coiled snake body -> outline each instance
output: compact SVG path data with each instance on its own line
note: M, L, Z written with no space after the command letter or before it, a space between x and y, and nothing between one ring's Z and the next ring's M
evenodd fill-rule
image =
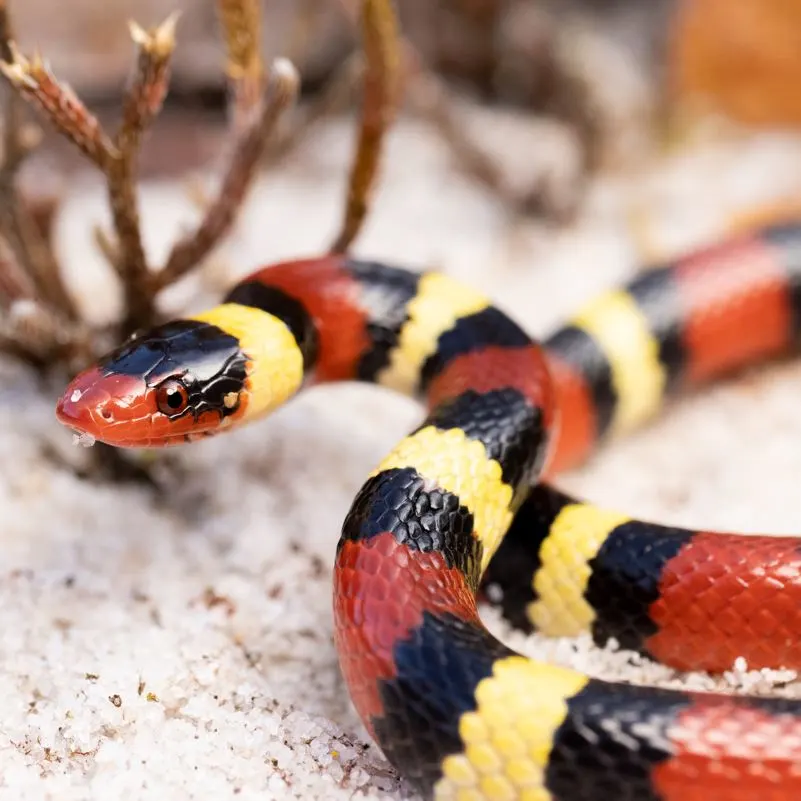
M540 347L482 294L447 277L334 256L272 265L247 277L214 309L138 336L74 379L57 405L61 422L118 447L155 447L192 441L264 415L310 384L349 380L374 382L423 399L427 418L379 464L359 492L343 525L334 570L335 637L342 670L359 715L387 757L424 795L444 799L695 801L795 801L801 797L801 701L712 695L611 683L518 656L487 632L477 614L476 597L484 581L501 585L503 613L517 626L560 636L589 631L599 645L609 640L681 669L726 670L739 655L752 667L801 668L801 552L796 538L745 536L661 527L573 499L537 481L584 459L600 439L648 420L672 391L789 350L801 333L801 226L769 227L652 270L591 303Z

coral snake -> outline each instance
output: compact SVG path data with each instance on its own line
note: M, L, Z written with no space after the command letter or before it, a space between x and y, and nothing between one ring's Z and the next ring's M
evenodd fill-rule
M752 667L801 668L801 541L792 537L749 536L663 527L573 499L538 481L581 461L602 438L650 419L673 390L698 384L749 363L787 353L801 337L801 225L766 226L643 272L629 284L600 296L540 346L482 294L440 273L417 273L341 255L267 266L238 283L218 307L139 335L72 380L58 404L57 415L65 425L113 445L146 448L190 442L262 416L308 385L347 380L370 381L423 399L427 418L378 465L358 493L343 525L334 568L335 640L342 671L357 711L388 759L426 798L536 801L795 801L801 797L801 700L708 694L607 682L517 655L485 630L476 610L483 579L501 585L503 613L516 625L554 635L590 634L599 645L613 638L623 646L677 668L724 672L740 656Z

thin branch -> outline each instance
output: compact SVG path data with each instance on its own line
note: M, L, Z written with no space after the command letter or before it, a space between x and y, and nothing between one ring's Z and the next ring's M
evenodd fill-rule
M177 15L173 14L156 28L146 31L134 22L130 24L130 33L138 51L134 74L123 105L123 120L115 141L115 154L105 166L108 183L108 195L117 239L119 257L113 262L121 279L126 303L126 318L121 325L124 334L151 323L155 314L154 295L142 239L136 185L138 155L143 131L160 109L167 90L170 58L174 49Z
M113 222L120 245L119 258L115 265L123 285L126 309L126 319L122 322L123 334L149 324L154 314L153 298L148 288L149 276L140 229L140 220L135 182L136 178L135 164L130 157L116 158L107 168L108 194Z
M264 85L264 66L261 53L262 25L261 6L260 0L218 0L217 7L227 51L226 71L233 98L231 106L235 130L248 127L252 115L258 112Z
M277 59L273 63L260 114L247 129L241 132L235 142L230 160L216 197L211 201L201 222L196 230L176 243L163 270L154 276L155 283L158 289L164 288L181 278L209 254L230 229L252 182L270 137L280 117L296 98L299 86L299 77L293 65L285 59Z
M7 0L0 0L0 58L4 61L11 61L12 57L11 52L10 43L14 38L7 6Z
M143 132L160 111L168 90L171 58L175 47L175 28L181 12L175 12L153 31L146 31L134 21L129 21L130 36L138 49L137 65L131 85L126 94L123 106L122 124L117 136L117 144L120 151L133 150L137 149Z
M14 173L23 159L27 151L22 145L20 134L22 126L20 101L16 93L10 90L4 111L4 140L3 169L10 173ZM3 62L9 62L13 60L12 47L13 32L5 0L0 0L0 57Z
M421 115L432 123L447 141L450 152L465 173L478 182L501 196L507 194L504 178L502 172L490 155L479 147L477 143L466 133L466 126L460 118L449 89L442 80L423 64L420 58L410 50L416 73L410 87L409 96L410 103Z
M77 316L77 310L65 286L57 263L48 242L41 233L31 209L21 200L16 183L18 171L28 153L40 142L41 134L37 127L24 123L21 98L12 80L7 90L4 106L3 161L0 171L0 228L14 253L18 267L26 272L41 297L51 303L69 319L74 320ZM0 69L15 63L16 52L13 43L11 22L5 0L0 0Z
M24 266L25 272L29 275L35 286L37 295L60 310L70 319L77 319L77 310L64 285L58 265L48 244L40 234L36 221L25 204L18 196L14 188L0 178L0 231L7 240L19 264Z
M21 356L35 365L40 366L50 363L56 358L85 358L91 353L87 332L84 327L63 319L58 313L32 298L22 298L13 302L0 318L0 348Z
M268 167L281 161L291 152L296 150L312 135L323 120L347 107L355 93L356 88L363 78L364 68L363 54L359 51L354 51L340 63L317 97L307 103L305 107L297 109L290 122L281 132L268 149L263 164Z
M332 252L346 252L361 228L367 213L371 191L376 180L384 136L394 118L397 104L401 61L397 21L391 0L363 0L361 17L365 66L360 127L356 150L351 168L345 212L339 233L332 247Z
M25 298L31 298L35 296L36 289L31 278L20 265L8 244L0 239L0 307L9 308L13 302Z
M226 71L230 79L235 80L245 74L263 75L263 66L261 56L261 23L260 0L218 0L218 13L222 23L228 57Z
M113 262L123 284L127 318L122 324L125 331L150 322L154 315L153 294L142 241L136 191L136 175L137 159L142 133L161 107L167 88L170 55L173 50L176 15L172 15L154 30L146 31L134 23L130 25L131 35L137 47L136 68L123 105L123 120L115 140L110 139L97 120L67 85L60 83L38 55L28 60L9 40L7 50L10 58L0 68L16 91L43 112L58 131L71 140L107 177L108 193L118 246L118 258ZM9 239L24 257L24 263L36 263L47 259L41 247L36 257L30 251L34 244L28 235L31 225L21 220L18 203L7 205ZM52 297L53 290L46 285L58 277L58 269L51 257L52 268L47 270L48 281L37 281L43 297Z
M43 112L57 131L68 138L91 160L103 170L115 149L96 117L88 110L68 85L57 81L49 67L37 53L30 60L19 52L14 43L9 41L11 60L0 62L0 70L19 94Z
M110 266L118 269L119 260L120 258L119 245L113 240L111 236L100 224L93 226L92 231L93 238L96 245Z

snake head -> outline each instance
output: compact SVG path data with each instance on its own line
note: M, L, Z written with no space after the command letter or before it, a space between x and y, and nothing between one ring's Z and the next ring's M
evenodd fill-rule
M56 414L59 421L84 436L116 446L137 448L175 445L210 435L228 427L244 415L248 400L248 359L241 349L238 338L205 321L185 320L162 325L132 339L74 378L57 403Z

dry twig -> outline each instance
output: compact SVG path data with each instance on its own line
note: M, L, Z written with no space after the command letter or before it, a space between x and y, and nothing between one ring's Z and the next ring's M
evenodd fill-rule
M114 228L113 236L95 226L95 240L124 285L125 318L120 325L122 335L155 321L157 292L184 276L207 257L231 228L284 110L292 104L298 92L299 78L290 61L277 59L266 73L261 53L261 17L259 0L216 0L227 50L226 68L231 89L231 138L228 161L216 194L207 202L197 228L175 244L162 270L151 271L143 246L136 188L138 157L145 132L160 111L168 88L170 61L175 46L176 14L149 31L130 22L130 33L136 48L136 61L123 102L122 119L117 133L112 137L70 88L59 80L38 54L28 58L14 46L4 0L0 0L0 69L11 86L6 111L6 159L0 170L0 230L11 246L5 272L0 275L0 297L13 312L1 335L15 337L24 330L39 355L51 346L82 335L66 324L77 316L63 285L55 258L33 219L17 196L13 178L29 144L21 119L20 98L29 101L60 134L68 138L105 175ZM329 103L339 102L360 74L365 75L360 128L350 175L346 209L334 250L347 250L360 228L367 212L369 196L376 177L384 137L397 106L400 72L397 24L390 0L363 0L361 18L365 57L349 59L345 72L326 97Z
M154 322L158 292L182 277L206 258L231 228L268 145L273 144L280 116L296 99L300 80L291 62L278 58L266 73L261 53L261 17L259 0L217 0L228 54L227 65L231 95L231 137L228 160L217 193L207 202L197 228L175 244L162 270L151 271L143 246L136 190L138 158L144 135L160 111L168 89L170 63L175 44L176 14L149 31L132 22L129 31L136 48L136 62L123 100L121 125L111 137L71 88L59 80L39 54L27 58L14 45L5 0L0 0L0 70L8 81L3 137L4 159L0 169L0 350L17 355L36 367L66 366L76 370L110 345L109 340ZM27 101L105 175L114 228L113 235L95 226L95 240L122 283L126 315L118 327L89 328L80 319L66 290L49 239L49 226L56 205L50 200L36 207L22 201L16 182L18 167L39 138L38 130L24 124L21 101ZM361 129L350 177L349 200L337 246L346 248L357 234L367 211L367 199L375 179L384 134L394 115L399 74L396 24L390 0L364 0L362 18L366 58L350 59L344 78L326 100L334 104L353 86L354 76L365 75ZM96 455L119 461L117 453L96 448Z
M289 124L284 127L268 149L263 163L267 168L282 161L289 153L298 149L310 138L324 120L348 107L363 76L364 70L363 54L359 51L353 51L337 68L322 89L320 94L303 108L298 108Z
M4 106L3 162L0 168L0 231L9 247L3 252L0 270L5 310L3 339L13 351L30 352L31 343L23 330L15 330L6 319L14 303L37 295L50 315L66 325L77 317L75 306L65 287L49 242L41 226L40 212L21 198L17 185L18 172L25 158L40 140L40 130L24 122L20 98L12 88L7 88ZM5 0L0 0L0 56L5 62L14 57L11 24Z
M349 178L349 185L345 212L340 230L331 249L333 253L347 251L362 226L368 210L369 197L377 176L384 136L393 121L396 110L400 77L400 53L397 23L391 0L363 0L361 18L365 63L362 105L359 136Z
M151 321L153 314L153 298L147 287L147 267L141 239L135 189L135 164L140 135L152 104L141 99L147 96L158 96L159 88L144 84L148 78L163 76L164 70L147 70L147 62L161 57L163 40L169 37L173 22L172 18L154 32L145 36L146 42L140 44L139 70L126 99L123 124L115 143L111 140L97 120L68 86L58 81L39 56L27 59L10 43L11 61L0 65L2 71L19 94L41 110L55 128L72 142L99 168L106 174L112 214L119 243L119 257L115 264L123 284L128 318L124 324L127 329Z
M95 224L92 229L93 238L96 245L108 263L117 270L120 257L119 246L100 224Z
M30 277L19 265L13 252L4 240L0 240L0 309L8 309L15 301L25 298L31 298L35 296L35 287Z
M260 6L260 0L217 0L218 13L222 26L227 52L227 62L226 69L233 98L231 106L234 128L239 129L248 125L250 117L260 105L264 84L264 68L261 53L262 24Z
M195 267L230 229L281 113L297 95L299 79L294 67L286 60L275 61L266 83L260 50L261 26L259 0L218 0L228 49L228 65L233 101L231 153L217 196L208 205L196 231L176 244L164 270L156 273L149 268L143 247L136 188L138 158L144 133L160 111L168 89L170 61L175 45L176 14L149 31L132 22L129 31L136 48L136 63L123 102L121 125L113 139L67 85L59 81L38 54L28 58L13 43L5 0L0 0L0 69L9 82L4 121L4 159L0 169L0 349L19 356L37 368L61 364L78 369L108 346L109 329L88 329L79 319L64 285L47 235L54 204L24 204L15 185L18 168L38 137L37 130L23 124L21 104L24 98L60 133L69 139L105 176L114 226L113 237L97 225L93 231L98 245L118 275L124 290L125 316L115 336L152 323L156 315L157 292ZM105 449L95 450L102 458Z
M133 21L129 22L130 35L138 50L137 65L130 87L127 91L123 106L122 122L117 138L117 144L120 150L137 148L144 130L160 112L168 90L170 61L175 45L175 29L180 13L175 12L153 31L146 31Z
M447 144L456 165L463 173L495 195L514 216L541 215L551 221L566 221L572 218L581 195L568 185L566 189L556 185L545 173L527 189L516 188L511 185L508 175L496 159L469 132L453 90L425 64L418 52L407 41L406 48L410 72L407 99L412 109L436 128ZM582 152L589 152L586 145Z
M38 56L29 60L10 45L11 62L0 66L18 93L40 108L51 122L106 174L115 238L96 227L95 240L120 277L125 297L126 318L121 325L123 335L152 323L155 317L155 298L158 291L183 276L207 256L229 230L254 177L259 161L281 114L297 95L299 79L293 66L285 59L274 62L265 93L261 91L264 79L260 50L260 15L257 0L220 0L219 5L228 51L227 70L231 80L233 100L233 139L230 156L217 197L210 202L196 231L176 243L163 270L154 273L149 268L142 240L136 189L137 160L143 133L159 112L167 92L170 60L175 44L176 14L169 16L159 27L146 31L135 23L130 24L131 35L138 52L133 76L124 100L121 126L113 141L70 89L58 81Z
M202 221L194 232L180 240L174 247L164 268L155 278L157 288L166 287L182 277L207 256L229 230L254 177L256 169L263 155L272 133L281 114L296 98L300 79L291 62L278 58L271 67L269 84L262 102L261 113L239 134L231 152L231 157L216 197L209 203Z
M473 139L466 131L464 123L459 117L451 91L437 75L425 66L420 57L411 47L407 47L414 74L409 93L409 101L417 112L435 126L447 142L456 161L466 174L495 193L504 196L506 192L502 172L496 163Z
M29 59L20 52L13 42L9 42L10 60L0 63L0 70L19 94L42 111L57 130L71 141L91 160L103 170L113 151L113 145L106 135L96 117L92 115L68 85L59 82L38 53Z
M138 50L134 76L125 97L122 123L115 140L115 152L106 164L105 170L108 181L108 192L118 245L116 249L118 255L114 262L122 283L126 305L126 318L122 324L123 335L152 323L155 313L155 294L150 285L150 274L142 240L136 190L136 176L139 148L144 130L160 110L167 91L170 59L175 46L175 28L178 17L175 13L154 29L146 31L134 23L130 23L130 34Z
M210 254L230 229L255 176L256 171L277 128L278 122L284 112L296 99L299 88L299 77L292 63L285 59L276 59L270 67L266 88L263 63L260 50L261 32L261 17L258 0L218 0L218 9L227 49L227 72L231 86L232 104L232 140L229 158L216 197L206 203L204 216L194 232L180 239L173 248L164 267L154 278L155 289L161 289L180 279Z

